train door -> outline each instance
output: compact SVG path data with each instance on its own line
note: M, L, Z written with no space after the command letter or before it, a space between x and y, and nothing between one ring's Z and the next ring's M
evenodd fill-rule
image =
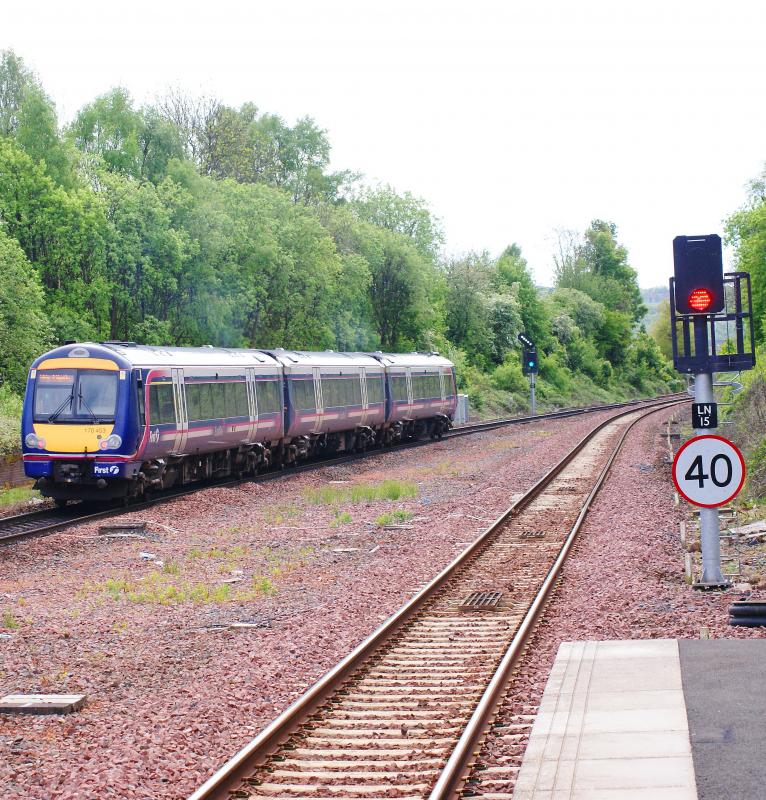
M323 397L321 381L321 367L313 367L312 369L314 385L316 414L315 423L315 432L319 432L321 429L323 418L324 409L323 402Z
M439 377L441 398L441 402L440 411L443 413L446 409L446 377L443 371L440 368L439 373Z
M188 435L188 416L186 404L184 377L184 373L182 368L172 368L171 372L172 378L173 393L176 421L176 435L173 450L176 454L181 454L185 452Z
M408 398L408 406L411 412L413 402L413 394L412 383L411 368L407 366L406 371L406 378Z
M359 424L364 426L366 423L368 412L368 407L367 374L365 368L359 368L359 376L361 388L362 409L362 413Z
M249 418L249 423L247 435L247 439L250 443L256 441L258 425L258 402L256 386L256 377L254 368L246 368L246 387L248 400Z

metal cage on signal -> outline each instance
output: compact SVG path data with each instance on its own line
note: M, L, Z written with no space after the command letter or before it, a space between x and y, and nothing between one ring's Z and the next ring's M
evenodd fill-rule
M682 314L676 311L675 278L670 278L670 298L671 332L674 366L677 371L692 374L707 372L727 372L751 369L755 364L754 339L750 277L745 271L724 274L724 286L726 303L723 311L709 314L702 313ZM725 349L734 352L720 352L719 341L722 337ZM743 307L743 287L746 291L746 311ZM721 337L720 332L725 327L725 336ZM732 287L733 291L727 292L726 287ZM733 336L728 334L733 327ZM730 300L733 307L730 311Z

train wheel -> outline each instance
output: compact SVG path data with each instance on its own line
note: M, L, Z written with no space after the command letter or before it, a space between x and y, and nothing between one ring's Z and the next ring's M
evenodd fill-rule
M68 500L59 498L55 498L54 501L55 506L60 509L65 508L68 504Z

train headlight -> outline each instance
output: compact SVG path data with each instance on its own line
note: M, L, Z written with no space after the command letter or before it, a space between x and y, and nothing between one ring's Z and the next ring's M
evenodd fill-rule
M120 436L116 434L113 434L108 437L107 442L107 447L110 449L118 449L122 444L122 440Z
M28 448L37 448L39 440L37 436L33 433L28 433L25 438L25 443Z
M46 443L44 439L38 437L37 442L37 447L40 449L45 449Z
M99 449L104 450L108 449L109 445L108 440L104 439L99 442Z

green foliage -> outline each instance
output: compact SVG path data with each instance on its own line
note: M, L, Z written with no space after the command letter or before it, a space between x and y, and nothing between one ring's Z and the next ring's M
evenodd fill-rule
M11 453L20 449L22 400L20 395L13 393L9 386L0 384L0 456Z
M5 610L0 619L0 627L10 630L15 630L20 628L20 624L11 610Z
M523 374L521 364L518 358L513 355L509 355L505 362L495 368L492 374L492 381L495 387L511 393L527 391L528 386L528 378Z
M394 510L396 511L387 512L376 518L375 525L379 527L383 527L405 523L413 517L413 513L403 510Z
M81 152L94 155L102 159L108 170L138 179L157 180L165 174L170 159L182 156L182 148L178 132L174 126L163 119L154 111L140 111L133 108L132 100L126 89L116 88L92 102L81 110L68 130L68 135Z
M377 484L354 484L347 486L325 486L319 489L310 489L305 492L306 499L313 504L321 504L340 505L346 503L358 504L385 500L396 501L417 496L418 491L417 484L410 481L387 480Z
M501 286L510 287L516 287L516 295L520 311L523 329L542 351L550 345L550 320L545 310L540 296L534 284L526 259L523 258L520 247L514 243L506 248L497 263L498 281Z
M558 253L555 257L556 267L556 287L580 290L609 309L626 315L631 323L639 321L646 313L638 285L636 272L629 266L627 250L616 241L616 224L599 220L594 220L582 239L570 231L560 232Z
M664 357L671 363L673 356L672 347L672 335L670 319L670 308L669 299L665 299L658 304L657 314L653 323L650 329L650 334L657 344Z
M766 340L766 168L762 175L750 184L748 199L744 207L730 217L726 225L726 242L736 248L736 266L738 270L749 272L751 277L753 313L756 341L763 344Z
M27 371L32 360L45 350L50 340L50 326L44 312L44 293L37 274L16 241L8 236L0 228L0 384L20 393L25 385Z

